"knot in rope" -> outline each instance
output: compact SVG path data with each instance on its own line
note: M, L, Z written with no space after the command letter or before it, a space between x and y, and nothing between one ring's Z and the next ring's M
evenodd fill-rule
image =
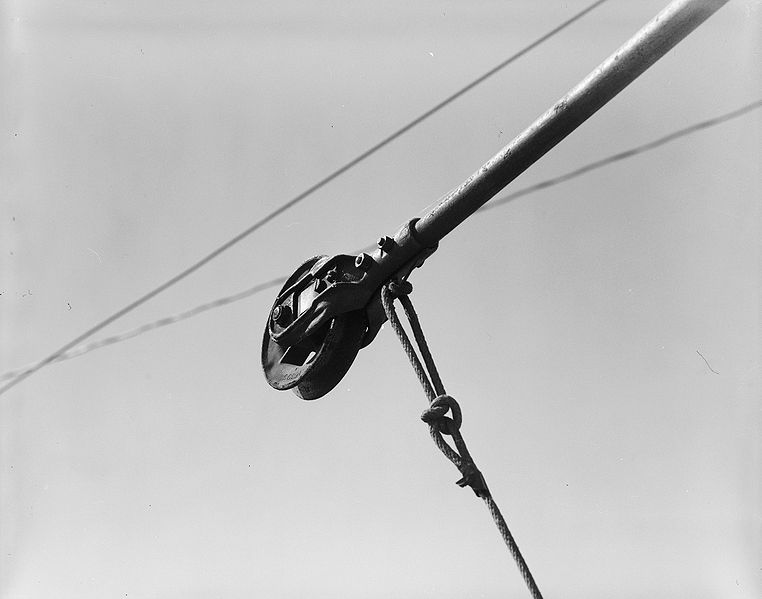
M461 434L462 415L460 407L455 399L446 393L409 295L413 287L408 281L390 281L381 288L381 300L384 311L405 352L408 357L430 403L429 408L422 413L421 419L429 425L430 433L436 445L461 473L462 478L456 482L461 487L471 487L475 494L485 502L500 533L534 599L543 599L541 594L525 561L501 513L488 488L484 478L472 459ZM395 298L399 300L407 317L423 361L418 356L394 309ZM454 448L442 437L443 433L451 437ZM448 411L452 413L452 418L447 416Z
M438 430L441 434L446 434L451 436L459 430L462 423L462 412L459 405L455 399L449 395L444 394L438 396L431 402L430 407L421 414L421 420ZM451 410L453 418L446 417L447 412Z

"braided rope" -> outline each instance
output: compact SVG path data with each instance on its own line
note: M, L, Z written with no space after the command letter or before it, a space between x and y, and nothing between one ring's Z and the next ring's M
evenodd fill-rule
M461 487L468 486L484 501L533 598L543 598L521 552L486 484L483 476L476 466L460 433L462 414L457 401L446 393L415 310L408 296L412 289L411 283L393 281L382 287L381 298L383 307L393 329L397 335L429 400L429 407L420 418L428 424L431 436L438 448L460 471L463 476L457 483ZM425 365L425 369L397 315L393 304L396 297L401 302ZM457 451L444 440L443 434L451 436ZM452 418L445 416L449 410L452 414Z

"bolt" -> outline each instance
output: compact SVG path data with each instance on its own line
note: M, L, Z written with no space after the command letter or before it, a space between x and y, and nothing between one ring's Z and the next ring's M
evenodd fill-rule
M273 309L272 316L272 320L283 327L290 320L291 316L291 309L286 305L278 305Z
M370 268L373 263L373 259L366 253L361 253L356 257L355 262L355 266L360 269L366 271Z
M394 241L390 236L384 236L378 239L377 245L383 252L390 253L394 249L395 245Z

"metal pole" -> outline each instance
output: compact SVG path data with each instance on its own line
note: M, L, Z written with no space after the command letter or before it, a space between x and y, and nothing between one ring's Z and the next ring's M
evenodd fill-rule
M729 0L675 0L531 125L456 189L449 194L429 213L415 224L416 237L425 246L432 246L451 231L568 135L727 2Z

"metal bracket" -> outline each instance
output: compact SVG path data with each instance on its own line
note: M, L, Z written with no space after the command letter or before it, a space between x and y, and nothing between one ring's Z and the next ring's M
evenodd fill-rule
M344 313L367 308L369 321L377 330L386 318L379 323L376 308L369 305L384 283L393 278L404 280L431 255L437 246L425 248L416 240L414 225L418 219L414 219L402 226L393 237L383 237L379 239L377 249L370 254L362 253L356 256L343 255L321 258L295 282L283 289L276 300L268 320L268 331L273 341L281 345L291 345L312 334L330 319Z
M321 256L312 259L298 268L278 295L269 315L263 342L263 364L268 382L275 388L309 388L310 399L330 390L328 383L335 385L344 373L329 373L326 369L347 368L360 348L367 346L376 336L386 318L380 299L380 288L390 280L403 281L435 251L438 245L424 247L417 238L415 226L417 218L402 225L393 237L380 237L375 251L354 256L340 254L332 257ZM354 323L358 314L362 315L363 327L359 344L353 349L337 345L328 341L326 326L351 315ZM307 360L294 367L282 366L295 352ZM331 355L345 353L341 360L332 360ZM319 363L309 363L312 354L319 357ZM354 324L349 328L353 330L359 325ZM355 339L354 331L348 338Z

